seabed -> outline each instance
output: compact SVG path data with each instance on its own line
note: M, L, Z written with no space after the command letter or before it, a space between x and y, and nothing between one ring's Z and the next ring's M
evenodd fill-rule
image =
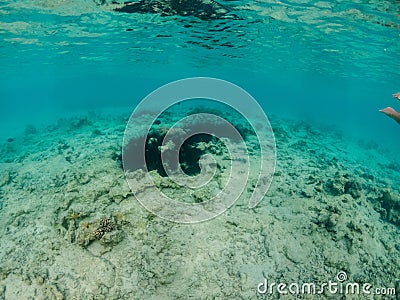
M271 186L266 196L257 207L249 210L247 201L252 190L246 189L237 203L220 216L207 222L191 225L179 224L161 219L144 209L130 191L122 169L121 148L127 116L90 113L84 116L61 119L53 125L27 127L23 135L11 137L0 146L1 173L0 180L0 299L250 299L266 297L257 293L257 286L266 279L270 282L303 283L308 282L319 283L334 280L339 272L345 272L350 282L369 283L375 287L395 288L399 290L400 266L400 192L396 183L400 178L400 166L393 158L393 153L372 142L350 139L343 133L302 122L270 116L277 144L277 166ZM326 294L314 295L312 299L326 299ZM170 192L175 188L178 194L180 186L169 186Z

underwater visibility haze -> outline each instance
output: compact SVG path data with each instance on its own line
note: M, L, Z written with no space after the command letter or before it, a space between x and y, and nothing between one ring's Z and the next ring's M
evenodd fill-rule
M376 295L379 289L394 299L400 291L400 125L378 110L389 106L400 112L400 101L391 95L400 91L400 2L396 0L325 0L191 0L143 0L126 2L105 0L5 0L0 5L0 299L233 299L280 298L277 290L261 292L266 283L321 283L336 280L341 283L371 284ZM168 83L190 77L210 77L230 82L242 88L256 100L268 118L244 121L241 112L205 102L194 108L178 102L171 111L154 117L143 109L143 118L129 119L133 111L146 96ZM250 167L242 193L235 204L210 221L190 225L171 222L171 212L163 219L142 207L136 197L141 193L158 202L143 179L148 173L159 190L169 197L193 204L203 203L215 196L229 180L235 162L247 162ZM183 145L178 162L187 177L202 179L215 176L197 191L171 181L160 162L162 155L177 145L162 143L169 129L183 136L182 128L173 128L180 116L191 116L196 125L206 118L194 117L197 113L215 114L233 124L247 147L248 161L239 155L229 161L232 150L245 153L239 144L224 146L227 136L212 137L203 132ZM126 149L145 151L143 162L151 167L124 169L123 153ZM248 201L261 182L270 188L256 208L248 209ZM268 166L265 174L253 166L261 164L262 141L266 134L268 139L263 147L271 151L264 164ZM321 299L332 297L332 293L326 290L312 298ZM150 121L149 136L141 135L142 125ZM216 128L222 124L216 118L208 125ZM141 141L150 148L138 150ZM211 154L214 160L200 159ZM244 176L241 168L235 176Z

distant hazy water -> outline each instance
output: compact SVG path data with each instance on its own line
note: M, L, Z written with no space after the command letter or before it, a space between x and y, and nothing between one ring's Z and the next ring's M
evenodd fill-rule
M368 138L400 150L400 125L377 112L380 108L391 106L400 110L400 102L392 98L391 94L400 90L400 36L399 6L395 1L280 1L219 1L231 8L240 19L204 21L191 17L161 17L156 15L118 14L89 1L60 1L2 1L0 7L0 67L0 114L1 130L0 137L4 139L17 133L28 123L52 122L60 116L91 110L134 106L147 94L161 85L173 80L194 76L210 76L228 80L245 88L257 99L268 114L277 114L312 122L333 125L356 137Z

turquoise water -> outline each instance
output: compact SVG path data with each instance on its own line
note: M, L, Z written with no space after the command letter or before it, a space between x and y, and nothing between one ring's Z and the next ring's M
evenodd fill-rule
M333 125L357 137L369 138L400 149L399 126L376 111L380 108L399 105L390 95L400 90L399 55L400 51L398 5L395 1L302 1L223 1L240 19L231 19L204 21L194 17L171 16L166 18L155 14L128 14L112 12L110 6L99 6L89 1L42 1L35 3L28 1L2 1L1 6L0 91L1 105L0 118L8 132L2 134L3 138L27 123L34 123L56 118L61 115L79 110L122 107L133 107L147 94L161 85L177 79L193 76L208 76L228 80L245 88L261 103L267 114L276 114Z
M222 18L201 19L195 16L125 13L113 11L120 6L109 0L0 0L0 262L0 299L243 299L270 298L256 290L263 281L291 283L324 282L339 279L339 274L350 276L347 282L370 283L375 287L400 288L400 189L400 125L377 111L389 105L400 112L400 102L391 95L400 91L400 1L360 0L355 1L281 0L219 0L230 12ZM254 97L265 111L274 132L276 145L265 143L273 152L275 168L266 168L274 175L268 192L256 208L248 209L248 201L256 186L256 171L251 172L248 182L240 176L227 176L226 153L205 139L187 146L197 149L198 156L193 165L203 153L218 152L220 161L205 166L218 166L219 177L201 193L193 192L193 203L202 203L213 188L232 178L247 184L238 202L216 218L199 224L185 225L169 222L150 213L141 206L134 195L149 191L140 168L125 178L121 151L126 123L135 107L148 94L171 81L196 76L219 78L241 86ZM148 140L140 136L127 141L155 141L154 157L164 151L161 139L176 120L172 113L156 119L145 115L131 124L140 128L143 120L154 122L153 136ZM173 197L188 199L183 185L172 184L161 174L153 172L159 186ZM252 135L247 141L254 165L259 162L259 146ZM160 199L147 192L156 205ZM254 123L266 133L269 127ZM317 299L335 298L326 293ZM247 162L238 155L236 161ZM126 178L134 182L129 187Z

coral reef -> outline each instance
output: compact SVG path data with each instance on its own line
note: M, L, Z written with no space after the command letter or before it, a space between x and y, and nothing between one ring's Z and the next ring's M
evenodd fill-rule
M353 198L357 198L361 197L361 194L363 190L359 183L355 178L348 174L344 174L336 171L333 178L328 179L324 187L325 189L330 195L337 196L345 194L350 194Z
M107 217L103 217L93 221L84 221L80 222L77 231L77 235L76 242L80 245L86 247L92 242L96 240L100 240L105 234L113 231L116 227L115 221L111 218Z
M398 155L393 158L387 152L355 143L339 134L298 122L276 118L272 124L276 132L278 155L275 177L265 198L255 209L248 209L246 201L253 191L255 180L252 176L243 196L235 205L216 219L193 226L180 225L164 221L142 208L129 189L118 159L126 118L93 115L73 120L73 125L66 120L46 128L37 127L37 133L28 137L15 137L15 141L0 146L3 171L0 176L0 234L2 241L0 249L0 299L11 299L110 299L147 299L157 295L165 299L194 298L254 298L258 282L264 278L289 282L327 282L343 269L354 282L370 282L373 286L398 287L400 252L399 232L400 192L397 185L400 175L397 165ZM194 191L186 190L154 169L149 174L161 190L175 199L193 203L212 197L224 184L229 164L227 152L211 139L194 141L192 146L202 153L211 153L216 159L216 166L211 163L206 168L216 167L215 177L205 188ZM161 128L154 137L154 144L174 122L174 114L158 118L154 128ZM127 172L127 179L138 181L137 192L146 193L147 187L139 183L145 174L142 169ZM250 134L245 138L249 145L254 145ZM104 134L99 135L92 133L96 127ZM75 156L69 162L65 158L66 154ZM32 152L32 140L36 146Z

